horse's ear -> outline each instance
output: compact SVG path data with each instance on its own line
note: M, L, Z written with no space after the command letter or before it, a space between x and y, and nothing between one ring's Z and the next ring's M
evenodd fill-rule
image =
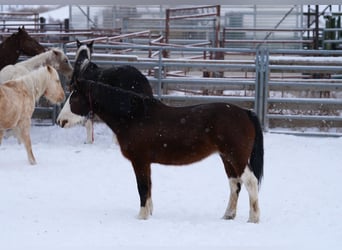
M52 67L49 65L46 66L49 73L52 73Z
M55 56L58 56L62 53L58 50L54 49L52 50Z
M76 38L77 48L78 48L83 44L77 39Z
M91 42L87 44L87 46L92 54L93 51L93 48L94 40L91 41Z

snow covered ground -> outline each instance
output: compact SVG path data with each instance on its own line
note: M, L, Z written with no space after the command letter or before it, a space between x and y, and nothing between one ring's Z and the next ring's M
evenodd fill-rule
M55 126L33 127L31 132L34 152L38 165L29 166L23 145L18 145L13 137L4 140L0 148L0 249L114 249L127 248L132 249L152 246L158 248L163 247L189 249L227 249L231 246L235 249L257 248L262 249L342 249L342 197L341 192L342 166L341 161L342 138L299 137L287 135L265 134L265 175L260 192L261 220L259 224L246 223L249 209L247 193L243 187L239 201L237 218L233 221L220 220L228 201L229 188L222 164L218 156L214 155L200 162L184 167L166 167L155 164L152 168L154 214L148 221L141 221L136 219L139 209L139 200L134 174L129 161L122 157L118 146L113 142L110 130L103 124L95 124L95 143L91 145L84 144L85 132L83 127L64 129Z

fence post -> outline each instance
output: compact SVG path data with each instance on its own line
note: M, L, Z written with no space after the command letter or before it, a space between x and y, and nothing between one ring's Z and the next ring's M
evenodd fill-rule
M155 88L158 99L161 99L163 89L162 82L162 78L164 78L164 69L162 59L162 47L159 48L159 53L158 66L154 67L154 77L158 79L157 85Z
M262 126L264 130L267 130L268 124L266 117L267 109L267 87L268 83L269 63L269 53L268 49L264 48L258 48L256 52L255 65L256 65L255 94L255 105L254 109L256 113L260 120Z

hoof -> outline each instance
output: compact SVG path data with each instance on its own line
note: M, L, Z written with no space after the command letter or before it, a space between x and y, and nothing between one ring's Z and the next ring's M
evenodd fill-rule
M140 210L138 217L138 219L145 220L147 220L148 219L150 215L152 215L153 208L153 204L151 199L148 199L146 202L145 207L141 207Z
M259 218L249 218L247 222L250 223L255 223L255 224L259 223L260 219L259 221Z
M225 215L221 218L227 220L231 220L235 219L235 215L230 216L232 215Z
M227 220L231 220L235 219L236 215L236 211L230 211L232 212L227 211L222 218L223 219Z

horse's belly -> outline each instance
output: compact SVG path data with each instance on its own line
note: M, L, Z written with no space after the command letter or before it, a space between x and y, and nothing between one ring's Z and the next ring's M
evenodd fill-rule
M0 128L3 129L11 129L17 126L18 123L21 118L26 115L25 112L30 112L27 107L23 109L26 103L23 103L20 96L14 91L6 91L4 92L0 91Z
M170 146L166 144L162 145L163 148L155 152L152 152L152 162L168 165L185 165L193 163L201 160L218 151L217 150L216 146L212 144L206 144L204 143L200 145L196 144L190 145L183 145L179 144L175 147Z
M17 126L20 119L20 116L18 112L5 112L0 114L0 128L3 129L11 129L16 127Z

